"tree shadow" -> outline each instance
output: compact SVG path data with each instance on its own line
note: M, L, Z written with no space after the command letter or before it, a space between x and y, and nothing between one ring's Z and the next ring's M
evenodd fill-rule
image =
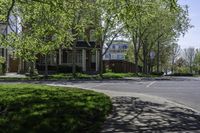
M160 104L144 101L139 100L138 98L130 97L115 97L112 99L113 103L113 109L111 114L104 123L102 133L131 132L138 133L136 132L149 133L178 132L188 132L199 133L200 131L200 117L198 114L191 110L185 108L179 107L171 107L166 105L168 104Z

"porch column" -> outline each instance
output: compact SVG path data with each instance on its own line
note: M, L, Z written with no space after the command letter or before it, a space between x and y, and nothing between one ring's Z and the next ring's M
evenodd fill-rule
M3 58L4 56L6 60L7 57L6 52L6 48L3 48L3 55L4 53Z
M59 52L59 62L58 62L60 66L62 63L62 49L60 47Z
M100 71L99 70L99 66L100 62L99 58L100 54L99 56L100 53L99 50L96 50L96 72Z
M86 50L84 49L82 49L82 71L85 72L86 70Z
M8 48L5 49L6 54L5 52L6 57L5 55L6 61L6 66L7 70L5 71L9 72L10 67L9 69L10 65L10 57Z

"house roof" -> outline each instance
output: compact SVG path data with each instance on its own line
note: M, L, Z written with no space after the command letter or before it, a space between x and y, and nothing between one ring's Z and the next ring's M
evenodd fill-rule
M94 41L88 41L90 42L84 41L78 41L76 45L77 48L99 48L99 44L98 46L97 43Z

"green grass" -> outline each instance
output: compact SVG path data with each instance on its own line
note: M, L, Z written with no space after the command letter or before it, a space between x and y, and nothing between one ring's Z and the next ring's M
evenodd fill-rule
M109 112L111 108L111 102L109 97L103 94L79 89L58 87L54 87L42 85L24 84L14 84L10 85L0 85L0 132L13 133L78 133L76 132L85 133L83 132L91 133L95 132L99 129L101 124L104 120L106 116Z
M149 75L140 73L138 75L135 73L118 73L108 72L103 74L103 79L121 79L127 77L148 77L153 75ZM61 79L73 79L73 78L72 74L68 73L70 74L59 73L61 74L57 74L51 75L50 74L49 79L56 79L54 80ZM76 79L101 79L100 75L99 74L95 75L91 75L79 73L77 73L77 75Z
M48 77L48 80L78 80L82 79L89 80L98 80L102 79L99 74L95 75L91 75L87 74L79 73L76 74L76 78L73 78L72 73L60 73L56 74L50 75ZM137 73L118 73L108 72L103 74L103 79L122 79L126 77L160 77L157 75L152 75L140 73L136 74ZM45 76L40 75L39 76L29 77L22 78L14 77L0 77L0 81L20 81L37 80L47 80L43 77Z
M49 75L49 79L56 79L54 80L61 79L65 79L69 80L74 79L72 73L59 73L57 74ZM92 75L80 73L77 73L76 75L76 79L100 79L100 77L97 73L97 75Z

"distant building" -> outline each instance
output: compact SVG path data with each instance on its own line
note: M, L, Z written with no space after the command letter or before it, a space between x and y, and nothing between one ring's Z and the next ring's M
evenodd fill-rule
M128 42L123 40L115 40L108 49L104 56L103 55L103 60L125 60L125 56L126 52L128 49ZM107 47L106 45L104 48L104 52L106 51Z

